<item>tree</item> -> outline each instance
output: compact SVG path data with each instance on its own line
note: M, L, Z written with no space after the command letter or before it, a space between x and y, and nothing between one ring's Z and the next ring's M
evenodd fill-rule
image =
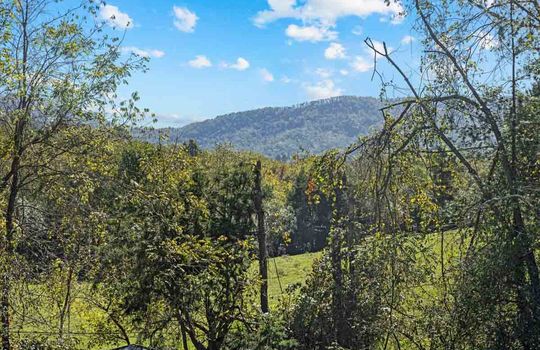
M53 167L54 161L66 153L84 152L83 146L91 141L91 133L82 132L92 126L105 125L131 115L137 110L132 102L116 109L114 93L134 69L140 68L144 60L134 57L124 61L120 60L119 41L103 34L102 23L92 23L99 5L91 1L85 1L78 7L67 7L57 1L15 0L2 2L0 13L1 33L3 39L0 43L0 99L1 108L0 133L3 139L0 190L2 194L3 232L0 249L3 269L1 279L2 290L0 311L2 345L5 350L11 349L10 334L10 287L14 271L22 269L21 262L16 256L17 234L19 227L19 213L23 205L21 201L29 187L38 178L48 177L51 182L56 177L64 175L62 169ZM107 117L105 111L110 106L117 111Z
M125 150L120 162L119 181L122 185L114 184L110 191L114 198L110 207L108 224L109 240L102 271L96 275L96 284L108 289L120 300L119 304L130 319L140 323L140 339L149 340L153 346L173 345L173 340L179 334L185 343L190 342L199 350L216 350L223 347L234 322L243 322L248 308L246 300L250 280L247 273L254 251L252 244L253 221L253 167L239 166L231 158L219 157L209 161L210 155L203 153L198 156L191 156L187 147L167 147L159 145L139 144ZM233 198L244 198L247 202L233 203ZM215 169L213 161L223 165ZM164 334L162 340L156 334Z
M469 205L477 209L473 222L469 224L467 215L461 216L462 226L472 227L462 232L470 242L463 272L465 280L462 291L474 283L483 292L464 294L455 298L475 297L476 305L461 304L463 315L468 314L469 321L462 321L471 327L470 335L482 326L488 338L481 346L488 348L497 343L497 334L506 334L508 347L519 346L525 350L539 347L540 307L540 281L534 246L537 236L538 218L528 200L534 193L524 179L519 157L529 147L523 141L530 138L522 129L524 106L530 106L531 100L523 92L534 80L538 53L539 7L536 1L517 2L513 0L490 3L472 0L441 3L429 1L417 0L410 3L409 10L418 17L417 30L425 36L423 43L426 53L422 59L422 79L416 79L407 75L385 45L381 48L368 38L365 43L397 71L410 96L390 105L387 110L400 106L395 118L388 117L385 132L399 134L406 137L399 151L404 153L412 148L408 145L420 146L423 152L431 152L437 147L452 155L468 175L476 190L468 197ZM478 314L478 323L471 322L470 314L477 305L489 305L498 314L485 317ZM487 290L486 281L500 275L497 286ZM480 346L471 335L463 341ZM506 312L508 308L516 311L511 317ZM485 74L494 74L486 81ZM490 246L487 250L479 246Z
M259 159L255 166L255 176L254 199L254 203L257 220L258 257L259 263L259 272L261 280L260 294L261 308L263 313L269 313L268 298L268 266L267 261L268 257L267 246L267 239L265 229L265 216L263 208L262 176L262 167L261 162Z
M304 169L302 168L296 177L291 191L288 197L289 204L295 215L295 226L291 235L291 246L288 252L295 253L299 253L309 251L319 251L325 247L329 235L331 220L331 209L329 201L327 197L324 193L318 192L314 186L315 182ZM310 196L317 199L311 201Z

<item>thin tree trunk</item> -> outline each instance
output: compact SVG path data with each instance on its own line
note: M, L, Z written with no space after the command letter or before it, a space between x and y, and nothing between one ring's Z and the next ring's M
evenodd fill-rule
M340 229L333 229L331 249L332 274L334 285L332 293L332 303L335 339L339 345L343 345L343 333L344 329L343 324L344 323L342 310L343 302L343 280L342 261L341 236L342 234Z
M23 142L24 132L26 125L26 120L28 113L29 103L27 95L27 71L29 44L29 39L27 29L28 25L29 7L29 2L24 2L21 6L22 52L21 73L22 77L19 81L19 86L21 94L18 104L17 113L22 113L22 115L18 115L13 137L14 147L10 171L12 175L11 183L9 187L9 193L8 202L5 213L5 227L6 225L4 251L7 263L11 265L14 263L14 250L15 212L20 183L19 182L21 159L24 151ZM2 281L3 283L0 310L1 334L2 350L11 350L10 335L10 294L11 274L12 266L7 266L7 270L3 271Z
M9 309L9 276L4 272L3 280L1 307L2 339L2 349L6 350L10 350L10 337L9 330L10 326Z
M122 335L123 340L125 341L127 345L130 345L131 343L129 335L126 330L118 320L109 313L109 317L112 321L117 327L120 331Z
M15 217L16 203L19 189L20 161L22 154L22 137L25 124L24 119L20 119L17 123L14 137L15 151L13 158L11 167L12 179L9 189L9 193L8 204L5 213L5 224L6 228L5 233L4 252L7 263L10 265L14 263L14 245ZM3 272L2 280L3 284L1 302L1 326L2 346L4 350L11 350L10 337L10 290L12 266L8 266Z
M2 281L3 282L1 306L2 342L2 348L5 350L11 350L10 337L10 295L11 273L13 266L8 266L14 263L14 243L13 243L15 224L14 223L14 216L19 184L19 169L20 163L18 155L14 157L12 164L13 174L8 203L5 214L5 224L6 224L4 253L8 265L3 272Z
M255 194L254 202L257 218L257 228L258 246L259 250L258 254L259 266L259 272L261 280L260 293L261 310L264 314L269 312L268 293L268 272L267 259L268 255L267 250L267 242L264 219L264 211L262 205L263 196L262 191L261 161L258 159L255 169Z
M529 290L531 314L520 306L520 312L524 313L521 318L527 317L528 321L523 330L522 339L523 348L535 348L539 345L538 333L540 329L540 280L538 267L530 240L527 235L526 228L519 200L515 196L518 192L516 186L514 185L517 181L516 177L517 155L517 129L518 125L517 100L517 89L516 68L517 52L515 42L514 1L510 0L510 7L511 44L512 58L512 92L511 123L510 127L511 135L511 150L510 173L514 182L510 181L513 206L513 220L514 228L513 239L523 237L518 240L523 243L518 250L518 259L524 263L524 266L529 276ZM524 276L517 276L521 281L522 285L518 285L518 289L526 286L526 279L524 275L524 270L519 266L518 273ZM518 301L519 304L525 301Z
M59 335L61 339L62 338L64 333L64 328L65 322L71 301L72 278L73 276L73 270L70 266L70 268L68 268L68 275L66 281L66 293L65 293L63 306L60 313L59 331Z
M344 215L343 200L344 202L343 189L339 187L335 189L335 196L333 208L333 216L331 244L331 251L332 273L334 285L332 293L332 308L335 338L336 342L341 346L346 346L347 331L343 295L343 251L342 253L343 244L344 228L342 222ZM343 177L343 185L345 185L345 178Z
M187 334L185 326L181 323L180 325L181 329L182 341L183 346L183 350L189 350Z
M519 338L524 350L537 349L540 345L540 341L538 333L540 329L539 301L539 286L540 282L538 274L538 266L532 249L530 240L527 236L526 230L519 203L513 203L514 207L513 212L513 221L512 240L517 241L517 248L514 254L514 275L516 288L520 327ZM528 281L527 282L526 273L528 274Z

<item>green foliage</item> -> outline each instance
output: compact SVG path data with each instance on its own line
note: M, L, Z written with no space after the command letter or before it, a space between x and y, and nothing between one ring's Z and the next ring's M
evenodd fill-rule
M349 349L363 349L373 347L381 332L380 321L382 311L382 291L379 280L381 264L376 258L363 251L357 253L357 257L350 269L344 275L344 281L342 290L344 307L347 311L346 318L342 324L347 328L343 330L348 339L340 339L340 343L344 345ZM336 326L333 322L333 292L334 284L331 273L332 269L329 255L325 255L321 260L315 263L314 268L306 283L302 288L292 311L291 322L291 329L295 339L300 343L299 349L330 349L335 345L333 336Z
M288 200L295 214L295 226L291 236L291 244L287 251L291 253L297 253L313 251L320 251L325 245L330 231L331 211L329 202L324 194L311 188L313 181L302 169L295 179L294 186L289 196ZM316 195L318 200L312 202L311 198Z
M191 124L181 128L168 128L149 133L136 133L139 138L155 142L162 131L171 142L194 140L203 148L212 148L220 144L229 143L237 149L257 152L276 159L289 159L294 155L304 151L317 154L333 148L343 148L354 142L359 135L366 135L374 128L380 125L378 108L382 107L380 101L374 98L345 96L306 103L290 107L274 108L264 108L251 111L234 113Z
M37 349L100 348L135 342L163 348L194 347L198 350L239 349L283 350L290 349L496 349L535 350L540 344L540 281L538 265L540 160L538 74L538 17L535 2L497 2L494 6L473 2L414 2L420 32L426 33L424 64L429 71L428 85L418 90L404 77L415 99L394 101L400 106L385 110L383 130L362 138L345 151L331 150L321 156L296 157L288 164L222 146L210 151L203 150L229 139L239 149L254 149L274 157L296 154L300 142L312 153L349 144L376 122L378 103L373 99L342 97L295 106L238 113L171 131L170 137L190 140L180 146L131 140L119 120L133 121L147 112L137 107L138 94L123 102L116 102L115 91L135 69L144 69L144 59L120 60L119 41L103 34L99 25L92 30L84 19L94 16L100 5L93 3L50 19L51 10L64 10L62 2L25 0L20 2L0 1L0 180L0 208L1 338L4 348ZM326 249L310 269L314 254L274 257L269 261L271 313L261 314L255 296L260 279L254 275L254 163L262 160L263 204L273 255ZM490 52L501 66L502 77L484 83L486 57L476 33L489 27L503 44ZM30 9L37 22L21 21Z
M234 331L229 342L224 348L233 350L291 350L298 349L298 342L291 337L287 326L287 322L282 318L282 314L278 313L260 315L254 320L252 327L246 326Z
M110 286L121 299L120 308L141 325L139 337L151 340L153 345L167 345L167 335L161 341L155 334L166 334L179 327L198 349L223 345L232 324L246 312L242 306L249 281L247 273L252 249L249 238L252 227L252 168L246 163L232 161L234 154L225 150L218 154L190 155L186 148L156 147L146 144L140 144L123 152L120 158L119 179L123 185L108 190L114 195L114 206L109 204L110 218L108 225L109 239L104 252L107 262L99 273L97 283Z
M17 343L17 348L21 350L68 350L72 349L77 348L77 342L62 342L56 343L45 340L32 338L22 340L18 345Z

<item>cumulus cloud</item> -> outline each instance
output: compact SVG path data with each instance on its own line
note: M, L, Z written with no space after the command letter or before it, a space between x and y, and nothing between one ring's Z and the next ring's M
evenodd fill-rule
M307 94L310 99L321 99L339 96L343 94L343 90L336 87L333 81L329 79L327 79L312 85L305 85L304 87Z
M121 12L117 6L109 5L103 5L100 7L99 14L100 18L104 20L109 26L117 28L125 29L129 29L133 27L133 21L127 13Z
M263 81L268 82L273 82L274 80L274 76L265 68L261 68L259 72Z
M343 45L342 45L338 43L331 43L324 53L325 58L329 59L330 60L342 59L346 57L346 50Z
M285 32L287 36L297 41L305 41L314 42L335 40L337 37L337 32L331 30L327 27L313 26L299 26L294 24L290 24L287 28Z
M292 17L294 18L297 17L297 10L293 8L296 4L296 0L267 0L270 10L259 11L254 19L254 25L261 27L268 23L281 18Z
M343 76L347 76L349 73L349 71L345 69L341 69L340 72L341 75Z
M315 74L316 74L320 77L324 79L330 78L332 76L332 72L330 69L322 68L318 68L315 70Z
M237 58L236 62L231 64L225 62L220 65L224 68L233 69L240 71L243 71L249 68L250 67L250 63L245 58L241 57Z
M374 65L373 61L361 56L357 56L352 60L351 64L351 68L355 71L361 73L370 71L374 66Z
M258 12L254 20L255 25L262 26L273 21L283 18L293 18L308 22L320 23L324 26L333 26L339 18L350 16L355 16L364 18L372 14L379 14L385 16L400 17L399 15L403 12L403 8L398 2L390 2L389 6L382 0L307 0L300 2L293 0L267 0L269 9Z
M141 49L133 46L128 46L130 47L123 47L122 46L121 51L125 53L132 53L138 56L142 57L161 58L166 55L164 51L152 49L148 50Z
M353 71L362 73L370 71L374 66L374 60L382 58L382 55L376 54L375 50L383 53L385 52L385 48L384 43L378 41L372 40L371 43L375 49L374 51L371 47L366 46L364 50L365 54L360 56L355 56L350 62L350 66ZM393 51L393 47L386 46L386 50L390 53ZM347 75L348 73L341 75Z
M203 55L197 55L194 59L189 61L188 64L190 66L194 68L200 69L205 68L211 67L212 65L211 61L205 56Z
M407 45L410 44L416 40L413 36L409 35L405 35L401 40L401 44Z
M173 6L173 10L175 18L174 22L174 26L180 31L189 33L194 32L198 19L199 19L195 13L184 7Z

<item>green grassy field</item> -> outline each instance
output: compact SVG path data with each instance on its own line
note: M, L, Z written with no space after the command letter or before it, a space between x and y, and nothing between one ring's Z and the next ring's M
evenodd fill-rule
M322 252L308 253L291 256L283 256L269 259L268 263L269 281L269 300L271 308L276 307L281 297L288 294L288 288L292 285L300 285L305 282L311 271L314 260L322 256ZM459 235L454 232L448 231L443 236L436 234L424 236L418 240L411 239L410 244L416 245L420 243L423 249L419 247L415 258L417 266L423 266L433 271L437 271L442 248L444 259L449 263L458 256L460 249ZM82 299L75 296L74 304L71 310L71 332L93 332L93 322L101 319L105 320L107 316L101 311L89 305ZM424 286L422 290L414 289L410 291L417 297L423 296L433 298L437 293L439 286L434 285L429 287ZM108 349L112 348L111 344L104 346L88 343L85 335L79 335L82 348L99 349ZM253 261L250 273L256 279L258 272L258 261ZM29 327L24 329L31 332L40 331L50 331L50 329ZM254 292L258 292L258 287L254 284ZM45 295L48 286L43 286ZM44 311L44 315L50 316L49 312ZM103 331L117 331L115 329ZM417 312L413 309L411 313ZM118 342L118 346L123 344Z
M289 286L304 283L311 269L314 260L323 253L307 253L299 255L270 258L268 262L269 278L269 299L271 307L277 305L280 298L286 293ZM48 285L37 285L32 287L32 311L28 314L38 321L19 327L18 313L14 320L14 328L21 338L33 337L46 338L48 334L53 334L56 326L56 320L58 301L55 297L61 296L63 292L55 289ZM87 290L85 283L76 286L73 295L73 303L71 307L71 316L69 320L69 331L81 341L77 347L83 349L108 349L125 344L121 342L100 346L90 341L90 333L94 332L96 322L106 321L107 317L103 310L98 309L86 302L82 292ZM258 273L258 263L254 260L250 272L255 278ZM117 332L114 327L110 329L100 329L101 332ZM43 306L45 305L53 305L53 309ZM135 342L136 335L130 334ZM23 319L29 320L28 316Z
M311 270L314 259L321 256L322 253L308 253L291 256L283 256L269 259L268 263L269 275L269 301L271 305L275 305L278 301L281 295L286 292L287 287L291 285L304 282Z

